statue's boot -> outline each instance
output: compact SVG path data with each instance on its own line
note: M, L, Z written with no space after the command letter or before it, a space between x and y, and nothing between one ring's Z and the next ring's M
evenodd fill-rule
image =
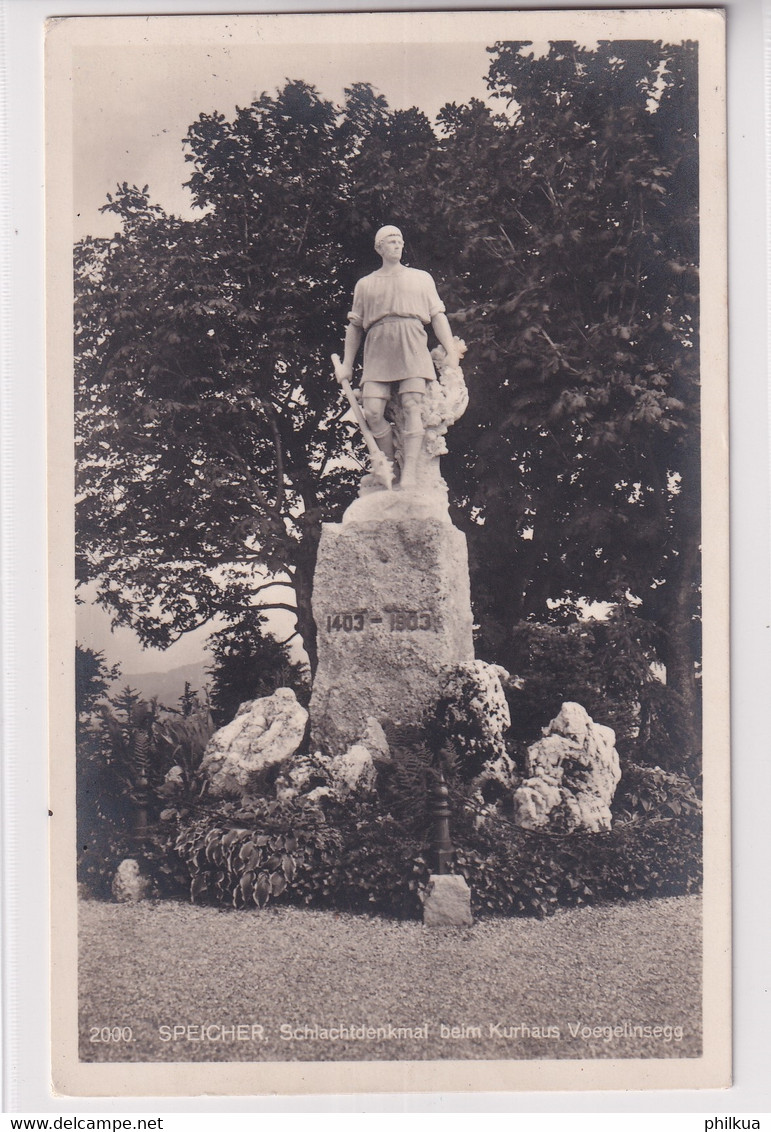
M424 431L404 433L402 437L402 469L400 483L401 489L411 489L416 486L418 461L423 442Z
M394 459L395 451L392 427L390 423L386 423L384 430L380 434L373 433L373 436L378 446L388 460L394 473L396 470ZM383 485L387 487L388 483Z
M392 426L387 421L384 430L380 433L373 433L373 436L378 446L391 461L394 457L394 444Z

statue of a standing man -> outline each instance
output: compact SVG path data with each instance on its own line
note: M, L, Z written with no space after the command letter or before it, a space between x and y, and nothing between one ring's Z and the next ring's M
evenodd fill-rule
M362 391L364 415L378 445L390 461L394 455L394 440L391 427L384 414L395 383L401 400L404 422L400 487L407 490L415 485L416 471L424 435L421 410L427 382L437 379L429 351L424 326L430 323L438 340L446 352L448 366L459 366L459 357L444 307L432 278L427 272L406 267L401 263L404 241L400 229L389 225L379 229L375 237L375 249L382 259L382 267L357 281L345 337L344 359L337 377L351 381L353 365L362 339L366 336L363 361Z

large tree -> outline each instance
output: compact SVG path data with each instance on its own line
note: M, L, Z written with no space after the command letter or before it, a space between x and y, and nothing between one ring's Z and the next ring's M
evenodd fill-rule
M380 222L403 223L410 259L436 275L455 331L467 337L471 407L454 431L447 466L457 521L468 531L480 652L511 663L517 623L574 612L582 599L632 603L658 630L659 656L693 726L689 744L695 744L699 524L697 283L698 274L696 48L636 41L585 46L556 42L541 56L520 42L494 45L488 82L500 105L445 106L435 130L419 110L393 111L367 84L357 84L337 108L297 81L234 115L201 115L186 139L199 220L178 221L151 204L147 192L123 186L108 205L121 219L121 230L112 241L83 241L76 256L77 306L80 579L97 579L100 601L148 642L162 645L218 611L235 623L251 600L297 606L299 630L314 660L310 594L320 520L337 516L352 494L354 441L329 370L329 354L339 343L354 280L372 266L371 235ZM258 590L278 578L292 588Z
M449 143L443 148L441 180L448 199L447 239L461 244L453 284L460 309L453 318L473 343L472 406L456 431L449 468L473 547L481 648L499 656L511 627L524 617L548 618L555 599L630 602L658 627L659 658L691 724L688 746L698 745L697 647L699 582L698 180L696 48L636 42L602 43L592 49L556 42L540 57L519 42L495 45L489 83L505 111L498 117L482 104L446 108L440 117ZM464 149L470 156L464 165L456 158Z

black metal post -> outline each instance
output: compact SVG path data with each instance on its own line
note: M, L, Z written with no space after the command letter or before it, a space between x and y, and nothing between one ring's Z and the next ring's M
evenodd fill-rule
M146 840L148 829L148 810L147 806L148 796L148 784L146 778L140 777L136 782L133 830L133 837L140 842Z
M148 759L149 740L147 735L139 732L134 736L134 759L135 763L134 784L133 838L141 844L147 839L148 829L148 804L149 800Z
M451 842L449 821L451 814L449 803L449 794L442 770L438 769L431 793L431 808L432 826L430 848L433 870L437 874L443 875L450 873L455 850Z

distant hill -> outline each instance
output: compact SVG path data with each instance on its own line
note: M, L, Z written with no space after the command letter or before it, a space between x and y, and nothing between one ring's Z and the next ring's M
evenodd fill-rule
M185 683L189 682L192 689L202 693L208 681L206 669L211 661L203 660L201 661L176 667L164 672L150 672L130 673L122 675L115 688L119 689L128 685L139 692L143 698L149 700L156 696L163 705L173 708L184 691Z

